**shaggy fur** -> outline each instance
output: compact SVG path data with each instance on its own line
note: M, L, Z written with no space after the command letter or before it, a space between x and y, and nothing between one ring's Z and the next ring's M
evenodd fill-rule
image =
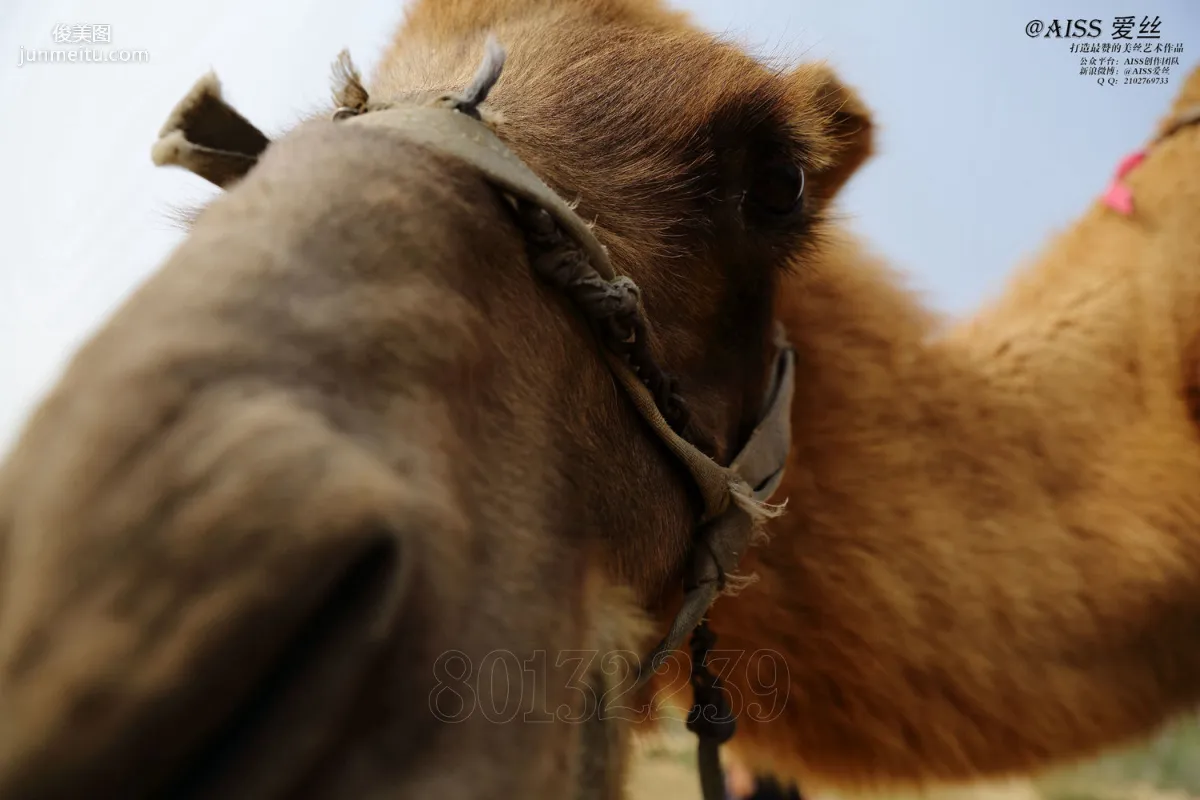
M1016 276L1000 299L945 334L934 334L932 320L881 266L850 241L831 243L815 268L794 273L781 291L778 309L801 353L801 394L794 408L794 451L778 497L788 497L790 513L770 524L772 545L752 552L747 563L762 579L737 598L719 601L711 618L722 648L743 653L729 675L742 716L732 747L745 762L801 780L805 790L961 781L1022 773L1141 739L1200 702L1200 442L1195 421L1200 325L1200 127L1193 125L1154 146L1129 178L1136 212L1127 218L1098 202ZM1191 75L1167 119L1200 101L1199 69Z

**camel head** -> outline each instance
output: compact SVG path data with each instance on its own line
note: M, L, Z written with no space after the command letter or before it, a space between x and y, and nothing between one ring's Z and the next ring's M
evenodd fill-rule
M272 142L222 102L217 82L206 78L172 115L155 159L185 164L228 190L196 215L183 242L82 348L33 415L0 474L0 799L76 797L560 797L581 786L588 769L587 691L600 663L581 670L564 653L638 652L660 636L665 604L683 576L705 506L693 481L615 374L591 323L538 269L523 208L476 164L433 139L383 123L392 114L470 93L492 35L505 49L504 69L458 111L464 124L499 141L575 212L593 256L607 259L653 329L640 356L662 372L652 389L677 433L720 465L728 465L760 420L775 361L772 309L779 276L804 269L820 246L830 200L870 152L870 119L856 96L821 65L776 72L655 3L638 0L423 0L414 5L370 81L341 60L334 103ZM602 747L601 771L619 774L619 748ZM510 688L496 689L501 662Z

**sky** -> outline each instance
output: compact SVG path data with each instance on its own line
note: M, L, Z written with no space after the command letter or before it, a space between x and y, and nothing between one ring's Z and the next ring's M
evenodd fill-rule
M1103 189L1121 157L1143 145L1188 70L1200 64L1200 0L974 0L673 0L704 27L781 66L823 59L861 93L879 128L877 154L849 184L839 209L849 225L910 278L931 305L962 315L1004 286L1004 277L1085 209ZM35 402L50 387L75 349L164 258L183 235L170 223L169 208L208 197L214 190L189 172L153 167L149 151L169 110L204 72L215 69L229 101L267 133L280 133L327 96L331 61L344 46L367 73L403 14L404 0L0 0L0 303L0 452L5 451ZM1097 85L1095 77L1079 76L1081 54L1069 52L1072 42L1110 42L1115 17L1134 15L1139 22L1159 17L1158 42L1184 45L1169 85ZM91 46L149 53L142 63L27 63L17 66L24 50L52 49L57 25L108 26L111 43ZM1032 20L1055 21L1100 19L1102 35L1096 39L1031 38L1025 29Z

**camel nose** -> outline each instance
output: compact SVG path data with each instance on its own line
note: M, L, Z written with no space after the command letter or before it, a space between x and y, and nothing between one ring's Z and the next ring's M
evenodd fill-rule
M416 490L365 444L362 419L350 436L346 415L371 413L348 406L344 387L353 379L382 397L446 350L444 341L402 333L418 314L397 312L398 303L451 274L445 246L408 246L413 231L452 230L466 194L499 215L499 205L465 169L454 175L413 146L359 126L321 121L274 142L254 169L200 216L192 232L160 270L81 350L0 471L0 532L5 548L0 619L0 800L65 800L69 798L269 798L283 796L338 743L347 710L361 697L363 679L390 646L409 590L415 520L434 518L432 492ZM423 342L410 361L366 358L398 337Z
M70 543L63 543L60 562L15 557L13 566L38 570L37 606L11 591L0 635L0 792L1 800L66 800L70 798L278 797L338 737L339 721L361 691L361 681L387 642L382 632L390 629L403 604L409 568L395 478L364 453L299 419L288 425L287 409L275 408L274 430L240 431L244 445L272 454L266 458L246 458L237 445L221 455L204 481L211 485L184 499L179 513L120 530L97 527L86 532L105 541L76 549L108 560L76 568L68 564ZM229 424L264 410L251 402L222 412ZM14 540L30 536L61 537L20 525L10 530ZM171 484L179 465L160 462L160 481ZM220 439L228 435L207 421L194 432ZM231 484L241 485L235 497L221 496ZM285 497L297 508L292 514L279 507ZM126 483L121 492L154 491Z

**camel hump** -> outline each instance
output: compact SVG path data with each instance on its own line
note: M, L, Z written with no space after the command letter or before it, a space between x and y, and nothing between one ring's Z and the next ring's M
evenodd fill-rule
M1200 62L1192 68L1185 79L1173 102L1167 115L1160 123L1158 130L1158 135L1162 135L1177 125L1181 117L1200 114Z

